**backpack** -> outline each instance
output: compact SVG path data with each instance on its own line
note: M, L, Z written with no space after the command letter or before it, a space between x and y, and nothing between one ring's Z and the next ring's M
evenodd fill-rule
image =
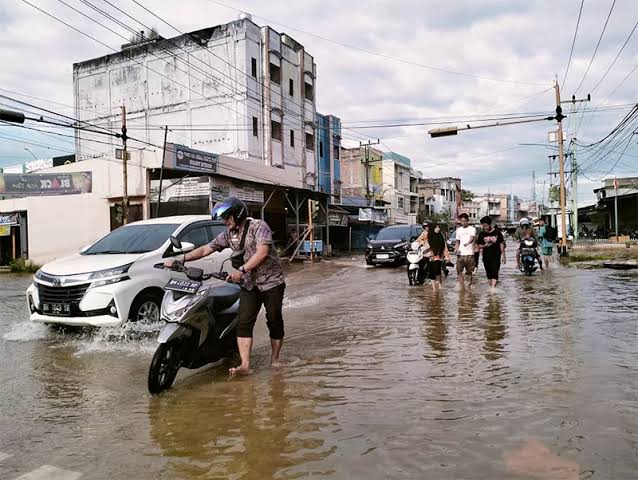
M544 237L547 241L554 242L557 240L557 229L551 225L547 225L545 229L545 233Z

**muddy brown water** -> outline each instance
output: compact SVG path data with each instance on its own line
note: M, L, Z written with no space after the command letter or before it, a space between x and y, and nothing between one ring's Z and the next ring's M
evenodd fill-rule
M362 257L296 267L289 273L285 315L287 335L284 350L285 367L273 372L269 367L263 318L258 324L253 376L227 382L227 365L180 374L172 391L153 399L146 391L146 373L154 348L155 326L132 326L88 332L62 331L28 323L24 295L30 277L0 275L0 478L11 480L50 465L62 470L73 479L294 479L298 478L353 479L416 478L499 479L633 479L638 469L638 273L556 267L546 274L527 278L515 272L511 263L504 268L501 286L491 292L480 269L480 282L472 289L460 289L452 272L439 293L426 286L408 288L405 269L365 268Z

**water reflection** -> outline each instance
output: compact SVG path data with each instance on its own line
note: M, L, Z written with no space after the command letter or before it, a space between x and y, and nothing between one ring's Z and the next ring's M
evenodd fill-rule
M447 344L448 328L446 324L446 318L444 310L445 293L438 289L430 293L429 301L427 311L425 317L425 337L433 352L436 357L445 357L448 348Z
M313 385L297 382L288 382L282 373L273 373L271 377L261 376L224 383L220 377L214 385L202 385L186 390L171 392L167 395L151 399L149 403L149 415L152 437L161 449L163 455L170 458L165 472L168 478L239 478L244 479L291 478L285 472L296 465L319 460L330 454L331 449L325 445L319 431L326 426L326 421L313 407Z
M485 338L484 355L487 360L496 360L503 357L505 351L503 342L507 332L506 318L504 317L503 306L500 297L496 292L491 292L488 296L484 314L485 321L484 332Z

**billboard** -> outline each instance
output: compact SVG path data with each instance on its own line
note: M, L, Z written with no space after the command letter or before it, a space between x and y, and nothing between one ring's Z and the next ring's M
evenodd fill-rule
M166 155L164 159L164 166L167 168L192 172L211 174L217 173L219 157L217 154L196 150L177 144L167 144Z
M60 195L87 193L92 191L92 172L72 172L74 173L12 174L4 173L0 175L0 195L5 196L37 196Z

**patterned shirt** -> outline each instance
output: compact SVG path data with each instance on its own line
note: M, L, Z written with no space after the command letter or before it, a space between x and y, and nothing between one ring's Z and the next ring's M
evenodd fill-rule
M273 244L272 233L268 225L263 221L250 218L250 221L244 245L245 253L244 258L245 262L255 255L259 246L264 245L269 245L269 253L265 260L253 270L243 276L243 288L250 290L256 288L260 291L265 291L281 285L284 281L282 265L277 255ZM209 245L214 251L220 251L226 248L231 248L234 252L239 250L246 223L239 228L232 231L227 229L218 235Z

